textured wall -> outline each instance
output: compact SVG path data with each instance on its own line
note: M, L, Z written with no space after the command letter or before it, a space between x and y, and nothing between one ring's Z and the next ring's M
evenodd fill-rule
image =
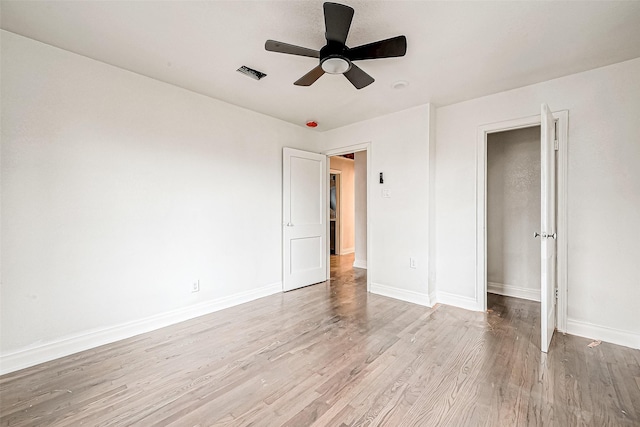
M540 287L540 241L533 236L540 226L540 126L489 134L487 148L487 280L491 289L503 294L508 288L514 293L520 291L520 296L537 294L539 301Z

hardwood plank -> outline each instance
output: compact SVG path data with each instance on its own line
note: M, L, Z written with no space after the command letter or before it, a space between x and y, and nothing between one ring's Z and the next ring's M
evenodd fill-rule
M487 313L475 313L448 306L425 307L366 293L366 270L352 269L353 256L331 257L331 281L283 294L278 294L0 377L0 426L153 425L282 426L419 426L442 425L470 426L539 425L640 425L640 351L605 343L588 349L590 340L556 333L548 355L541 354L539 303L489 294Z

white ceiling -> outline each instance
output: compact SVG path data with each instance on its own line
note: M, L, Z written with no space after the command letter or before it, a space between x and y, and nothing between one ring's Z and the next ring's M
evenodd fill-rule
M264 51L265 40L272 39L319 50L325 43L322 1L1 1L1 25L3 29L113 65L302 126L309 119L317 120L321 131L430 102L440 106L478 97L634 58L640 57L640 2L497 2L343 1L356 10L347 43L351 47L403 34L408 38L407 56L401 58L361 61L357 64L376 79L375 83L358 91L342 76L325 75L311 87L294 87L293 82L317 65L317 59L287 55ZM268 76L259 82L235 72L241 64L265 72ZM399 80L410 82L405 89L392 89L392 83Z

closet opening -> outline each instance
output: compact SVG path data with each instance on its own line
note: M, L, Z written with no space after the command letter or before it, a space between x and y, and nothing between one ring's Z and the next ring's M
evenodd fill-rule
M487 134L486 228L486 248L487 252L486 267L487 293L541 302L541 272L540 241L534 235L540 229L541 215L541 159L540 136L541 129L539 125L523 128Z

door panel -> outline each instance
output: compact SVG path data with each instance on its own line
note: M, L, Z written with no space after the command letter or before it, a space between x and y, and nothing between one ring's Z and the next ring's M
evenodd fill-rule
M314 153L288 148L283 148L283 256L284 260L283 273L283 290L287 291L324 281L327 273L326 237L327 229L326 224L327 203L326 156Z
M324 249L322 247L322 239L319 237L307 237L303 238L291 239L291 268L290 272L297 272L320 268L322 267L321 262L322 260L321 253Z
M541 230L540 234L541 246L541 350L546 353L549 348L556 325L555 290L556 286L556 199L555 122L554 118L546 104L542 104L541 109Z
M297 156L290 157L291 177L290 185L291 191L291 201L290 205L291 211L291 222L297 225L305 225L322 224L322 219L323 215L322 206L318 191L322 190L322 181L324 173L323 169L324 163L315 159L313 160Z

